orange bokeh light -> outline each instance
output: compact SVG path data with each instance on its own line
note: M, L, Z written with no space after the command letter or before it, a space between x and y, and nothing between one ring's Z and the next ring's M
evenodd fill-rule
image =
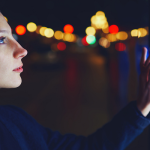
M73 33L74 29L72 25L68 24L66 25L65 25L63 29L65 33Z
M19 35L24 35L26 32L26 28L22 25L18 25L15 29L16 33Z
M109 32L112 34L114 34L118 33L119 29L117 25L111 25L109 28Z
M62 51L66 49L66 44L63 42L59 42L57 45L58 50Z

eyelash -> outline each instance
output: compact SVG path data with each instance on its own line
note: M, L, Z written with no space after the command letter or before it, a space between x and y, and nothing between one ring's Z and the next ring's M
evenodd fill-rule
M1 39L0 37L0 44L4 44L4 39L5 41L6 37L2 37ZM2 40L3 43L1 43Z

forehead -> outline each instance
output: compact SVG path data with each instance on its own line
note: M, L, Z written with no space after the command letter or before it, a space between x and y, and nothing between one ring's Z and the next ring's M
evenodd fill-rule
M0 12L0 30L7 30L9 33L11 30L11 29L9 25L2 14Z

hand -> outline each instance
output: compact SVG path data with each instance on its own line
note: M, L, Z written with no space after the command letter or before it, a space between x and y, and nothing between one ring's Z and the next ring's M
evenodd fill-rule
M142 54L141 58L140 65L141 72L139 80L139 87L138 96L137 103L137 107L141 112L144 116L147 116L150 110L150 56L149 56L146 61L147 48L145 47L143 47L142 50Z

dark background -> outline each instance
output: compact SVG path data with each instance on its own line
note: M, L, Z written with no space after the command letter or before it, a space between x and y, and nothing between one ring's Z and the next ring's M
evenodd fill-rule
M135 100L137 96L139 69L139 62L141 54L141 50L142 46L148 46L148 36L141 38L133 38L124 42L128 48L123 52L119 52L115 50L115 42L111 44L110 48L106 49L98 45L91 47L78 46L74 44L67 43L67 49L63 52L55 52L54 55L57 59L56 63L50 63L43 61L48 52L53 52L49 45L39 41L45 37L39 37L38 41L34 35L27 32L24 36L19 36L18 42L28 50L28 55L22 59L24 66L24 70L21 74L22 82L21 86L15 89L1 89L0 94L0 104L3 105L11 104L20 107L36 119L41 124L54 130L59 130L62 134L69 133L73 133L77 135L82 135L86 136L93 133L99 128L112 119L113 116L129 102ZM73 25L75 34L82 38L85 34L85 28L91 25L90 18L98 11L104 11L109 25L115 24L119 26L120 31L130 31L137 28L146 27L149 25L149 5L148 0L104 0L91 0L93 1L81 0L72 1L68 0L57 0L53 1L47 0L37 1L33 0L19 1L7 1L0 1L0 9L4 16L8 17L8 22L12 28L14 34L15 32L15 27L20 24L25 26L30 22L34 22L38 25L46 26L55 30L63 30L64 25L69 24ZM149 126L126 150L149 150L150 148ZM35 56L41 58L34 61Z

